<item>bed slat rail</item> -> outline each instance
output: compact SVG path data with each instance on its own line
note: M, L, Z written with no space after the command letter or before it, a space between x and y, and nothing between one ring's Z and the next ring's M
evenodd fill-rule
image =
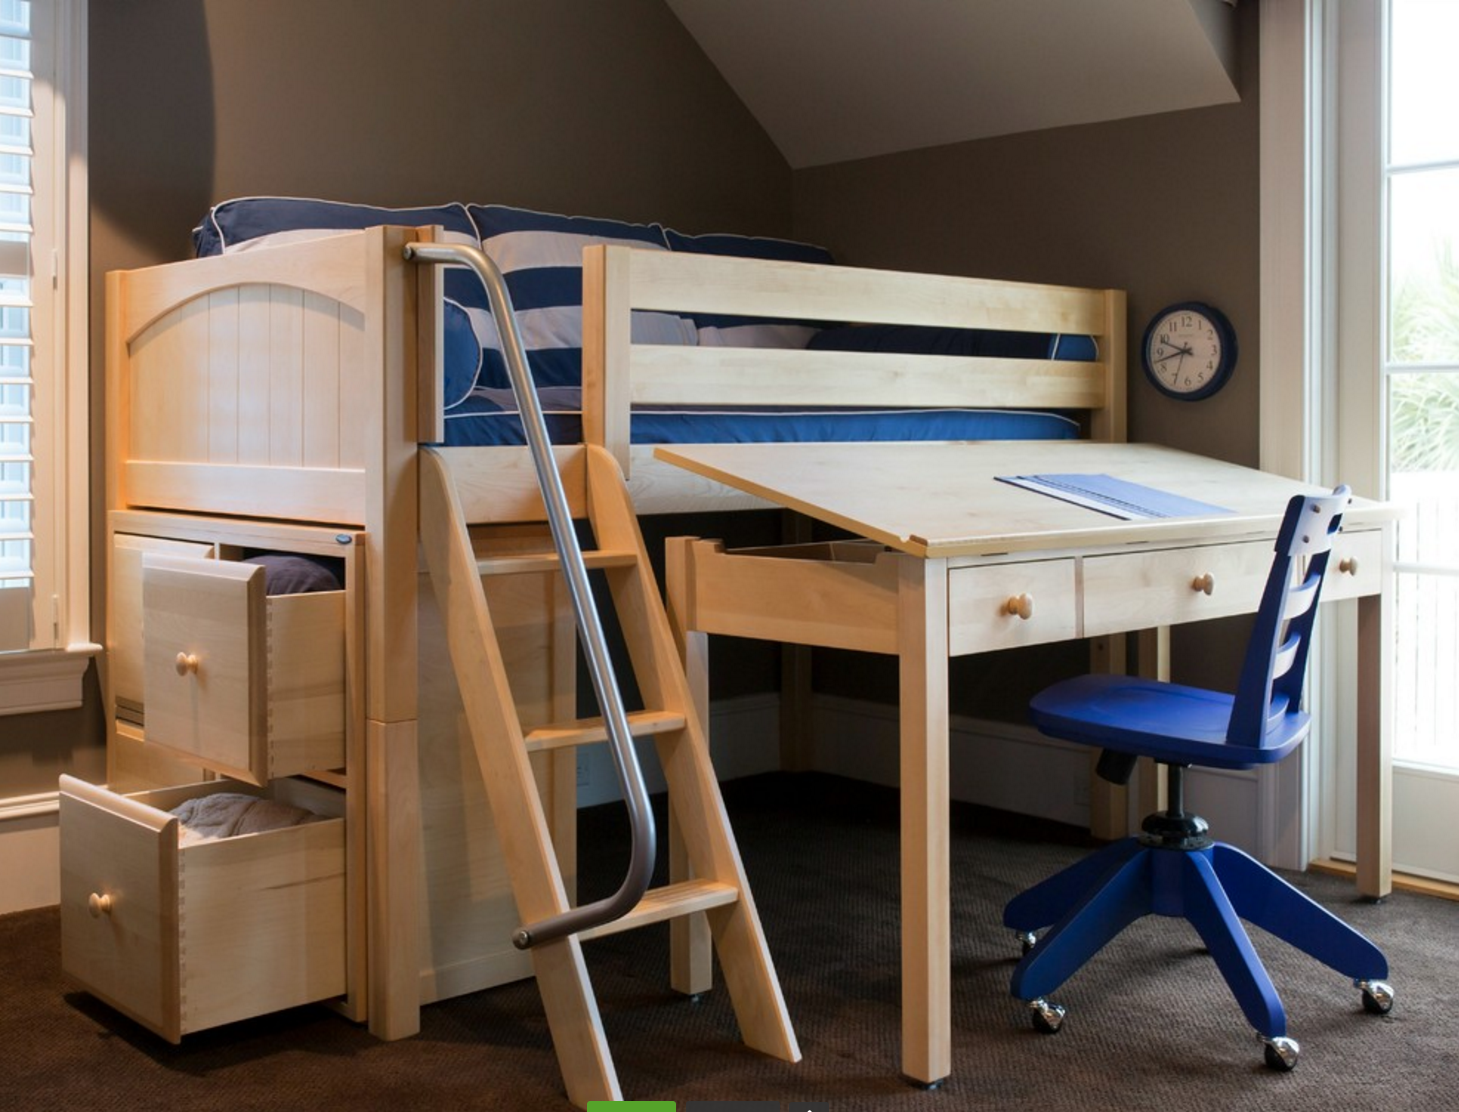
M828 404L894 408L965 407L1088 411L1094 439L1116 441L1124 439L1125 301L1124 291L1081 288L634 249L618 246L593 246L584 251L583 418L586 441L606 447L630 473L630 416L633 405L751 406ZM1099 358L1086 362L785 349L639 345L631 341L630 319L634 310L839 322L980 329L1095 336Z
M634 404L763 405L771 398L780 405L824 406L830 398L839 406L884 405L894 398L896 407L1094 408L1104 404L1104 369L1101 363L1026 359L955 357L887 353L737 348L702 348L640 345L632 348L630 401Z
M835 321L998 329L1101 335L1105 327L1102 290L846 267L610 247L589 249L626 253L630 308L677 312L700 312Z

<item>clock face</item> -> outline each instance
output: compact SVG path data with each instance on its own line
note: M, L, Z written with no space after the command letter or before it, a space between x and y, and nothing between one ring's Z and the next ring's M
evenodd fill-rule
M1145 371L1153 384L1169 396L1189 400L1207 397L1223 386L1235 363L1235 336L1224 316L1210 307L1195 302L1168 307L1154 318L1146 332L1143 353Z

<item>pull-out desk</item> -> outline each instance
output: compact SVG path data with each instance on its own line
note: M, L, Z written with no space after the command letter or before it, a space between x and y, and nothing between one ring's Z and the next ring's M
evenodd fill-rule
M675 541L669 550L670 604L693 665L705 634L717 633L896 654L900 670L900 742L903 1073L926 1084L950 1074L950 911L948 845L948 658L1001 648L1141 630L1256 610L1281 516L1289 497L1317 489L1274 475L1161 447L1080 441L905 444L736 444L660 447L655 454L671 463L851 532L869 543L735 554L710 541ZM1358 599L1358 887L1365 896L1383 896L1390 890L1388 739L1383 695L1393 507L1355 498L1337 543L1323 599ZM998 481L997 476L1050 473L1104 474L1229 510L1178 518L1125 520Z

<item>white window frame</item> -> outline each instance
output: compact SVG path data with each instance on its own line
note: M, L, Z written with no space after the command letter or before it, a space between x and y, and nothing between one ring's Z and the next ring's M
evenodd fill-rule
M1335 11L1321 0L1264 0L1260 7L1260 336L1259 445L1261 468L1320 485L1331 485L1337 472L1338 301L1336 162L1339 152L1335 136L1337 88ZM1257 787L1261 858L1282 867L1303 868L1312 860L1332 856L1339 837L1325 802L1342 790L1333 739L1355 729L1353 701L1340 698L1342 673L1353 664L1338 648L1355 639L1355 618L1348 606L1326 614L1313 647L1308 699L1315 708L1312 736L1296 759L1271 768ZM1340 478L1360 493L1377 497L1377 476L1344 469Z
M34 621L29 651L0 653L0 715L79 707L83 697L82 677L99 646L91 642L89 480L89 306L87 158L87 8L85 0L32 0L33 49L54 58L51 82L37 82L32 251L33 331L51 357L33 370L33 515ZM33 69L44 73L43 64L33 60Z

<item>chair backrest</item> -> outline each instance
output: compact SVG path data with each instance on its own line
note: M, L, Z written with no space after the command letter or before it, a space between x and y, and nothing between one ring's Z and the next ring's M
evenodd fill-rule
M1263 595L1240 678L1227 735L1227 743L1261 747L1296 715L1302 715L1300 708L1310 638L1331 546L1351 497L1349 488L1341 485L1331 495L1295 497L1289 502L1275 546L1276 553Z

